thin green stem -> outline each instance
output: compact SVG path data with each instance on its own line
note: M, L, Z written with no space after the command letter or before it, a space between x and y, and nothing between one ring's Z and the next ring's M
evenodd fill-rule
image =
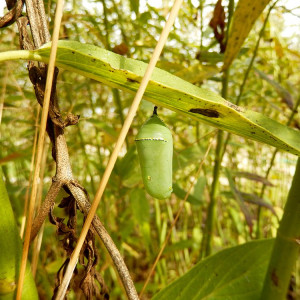
M295 266L299 254L300 242L299 244L300 230L300 183L300 157L298 160L295 173L284 210L284 212L277 234L264 284L262 293L260 299L263 300L280 300L285 299L287 292L292 272Z
M219 129L217 137L217 144L216 148L214 165L213 176L213 180L210 192L210 200L207 213L207 217L203 236L201 254L203 258L210 255L212 251L213 238L216 220L217 196L219 181L222 158L224 139L224 132ZM228 85L229 69L227 69L223 75L222 82L222 97L226 98L228 91Z
M119 90L115 88L112 88L112 92L114 101L119 113L121 124L123 126L125 118L124 117L122 104ZM106 33L106 44L107 50L111 50L110 42L110 38L108 26L107 12L107 8L104 0L101 0L103 6L104 16L104 21ZM127 136L125 140L125 141L127 149L129 148L129 144ZM126 36L125 35L124 40L126 40Z
M235 104L238 105L239 105L241 98L243 94L244 89L249 76L249 74L253 66L255 58L256 58L260 43L261 40L263 36L269 17L271 12L275 5L276 5L277 1L269 8L269 10L268 11L262 27L259 34L259 37L255 46L251 60L245 73L243 81L240 87L239 94L238 96Z
M21 60L19 59L26 60L35 60L42 61L43 59L41 56L31 51L27 50L12 50L14 51L9 51L1 52L0 55L0 62L4 61L13 60Z
M200 52L202 52L203 48L203 14L204 0L200 0L199 8L200 12Z
M117 15L118 16L119 24L122 36L124 41L127 46L128 44L128 39L126 33L125 34L126 30L124 28L122 20L122 16L120 14L118 7L115 2L114 0L112 2L114 7L114 11Z
M210 195L210 200L207 213L207 218L205 226L205 230L203 238L202 247L202 256L205 257L210 255L212 251L213 238L215 226L216 217L217 199L217 195L219 178L221 165L222 160L221 159L224 132L219 130L217 137L217 145L215 154L215 158L213 174L213 180Z
M114 101L116 106L118 110L118 113L120 117L121 125L125 124L124 123L124 117L122 104L120 96L120 93L118 89L114 88L112 89L113 97ZM129 148L129 144L127 136L125 140L125 141L127 149Z
M217 137L217 144L216 148L214 165L212 186L210 192L210 201L208 206L206 223L204 228L201 249L200 257L205 257L210 255L212 251L214 231L216 223L217 196L219 181L220 172L223 155L224 143L224 132L219 129ZM223 73L222 82L222 91L221 93L222 97L226 99L228 95L229 68ZM233 14L234 0L230 0L228 6L229 11L226 35L226 41L228 36L230 22Z
M230 29L232 18L234 11L235 2L234 0L230 0L228 4L228 21L226 33L226 40L228 40L229 32L230 34Z
M108 22L107 15L107 6L106 8L105 0L101 0L103 6L103 10L104 22L106 33L105 37L106 43L106 49L111 50L109 36Z
M91 186L93 195L95 195L96 191L95 182L94 183L93 175L90 168L90 160L88 154L86 153L85 144L82 133L79 125L78 128L78 133L80 140L81 146L85 160L85 165L87 169L87 171L90 177L91 182Z

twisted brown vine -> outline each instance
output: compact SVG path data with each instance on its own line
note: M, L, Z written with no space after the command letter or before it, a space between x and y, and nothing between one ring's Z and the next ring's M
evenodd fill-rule
M58 72L56 68L54 76L50 100L50 104L47 125L47 132L52 144L52 155L56 165L56 173L45 199L32 225L31 238L31 242L35 238L49 213L51 223L56 224L58 235L63 236L62 243L67 255L71 254L77 239L76 233L77 215L77 208L86 216L91 206L87 192L76 180L73 176L69 158L68 150L64 134L64 129L68 126L77 124L80 117L69 113L65 119L63 119L60 112L56 90L56 83ZM97 216L95 216L81 252L79 263L85 267L82 272L75 270L71 285L75 289L80 288L89 300L95 295L98 299L109 299L108 290L102 278L95 268L99 257L95 244L95 234L98 234L110 254L126 290L129 299L137 299L134 285L122 257L110 236L102 224ZM6 0L7 6L10 10L4 17L0 19L0 27L8 26L16 21L20 35L20 48L28 50L38 48L45 43L50 41L50 35L47 26L47 22L43 5L43 1L35 0L25 0L27 16L22 16L21 13L23 5L23 1L19 0ZM40 63L36 65L32 62L28 62L29 77L34 87L35 93L38 102L42 107L44 97L47 69L47 65ZM55 200L61 188L65 190L69 196L63 199L59 207L66 210L68 218L67 224L64 223L64 219L54 216L53 211ZM68 258L57 273L56 287L55 292L60 284L65 269L68 263ZM28 32L28 23L30 26L32 41Z

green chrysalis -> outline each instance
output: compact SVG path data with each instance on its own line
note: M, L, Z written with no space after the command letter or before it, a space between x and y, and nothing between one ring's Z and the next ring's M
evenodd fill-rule
M172 191L172 168L173 142L171 132L161 119L157 116L157 107L155 107L153 114L143 125L139 131L135 139L137 146L138 153L142 174L143 181L147 192L152 196L159 199L164 199L170 196Z

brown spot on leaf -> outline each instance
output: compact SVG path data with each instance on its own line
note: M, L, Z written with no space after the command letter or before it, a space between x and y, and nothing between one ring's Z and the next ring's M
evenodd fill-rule
M199 114L212 118L218 118L220 115L218 111L211 109L203 109L197 108L193 108L189 110L189 112Z
M136 83L140 83L138 81L130 78L127 78L127 81L129 82Z
M278 277L276 273L276 271L277 270L273 269L271 275L271 279L274 285L277 286L279 285L279 281Z

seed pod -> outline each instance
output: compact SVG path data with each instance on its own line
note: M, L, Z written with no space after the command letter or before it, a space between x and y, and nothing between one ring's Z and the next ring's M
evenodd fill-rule
M141 127L135 140L137 145L138 154L140 163L143 181L147 192L152 196L158 199L164 199L170 196L172 191L172 167L173 145L172 135L169 129L157 115L156 108L155 106L153 114L147 122Z

